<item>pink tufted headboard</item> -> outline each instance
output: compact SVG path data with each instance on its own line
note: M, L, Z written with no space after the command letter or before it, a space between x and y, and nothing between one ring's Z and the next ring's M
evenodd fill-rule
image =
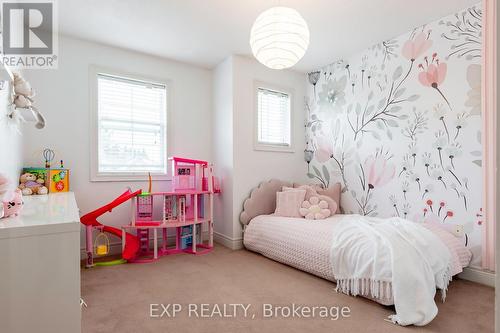
M244 201L243 210L240 215L240 221L243 225L247 225L250 221L253 218L260 215L270 214L274 213L276 206L276 192L281 191L282 187L285 186L291 187L292 183L274 179L261 183L258 187L253 189L250 194L250 197Z

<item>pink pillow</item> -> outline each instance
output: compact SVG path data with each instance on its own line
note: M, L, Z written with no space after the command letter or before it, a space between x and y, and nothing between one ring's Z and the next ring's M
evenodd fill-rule
M276 193L276 206L275 215L285 217L301 217L299 210L304 199L306 194L306 190L300 190L296 190L286 191Z
M332 216L336 214L338 210L338 205L335 200L334 200L328 196L324 195L317 195L317 197L321 200L326 201L328 204L328 208L331 212L330 216Z
M336 213L339 214L341 213L340 209L341 187L341 183L337 183L332 186L325 189L318 189L316 190L318 194L327 196L334 200L337 204L337 208Z
M335 200L330 197L326 195L320 195L317 190L317 189L321 189L320 187L308 185L302 185L294 184L294 186L298 186L296 188L284 187L283 186L283 191L287 191L301 189L306 190L305 201L309 201L311 197L316 196L321 200L325 200L328 204L328 208L331 212L331 215L335 215L338 211L338 204Z
M313 187L312 187L308 185L304 185L295 188L283 186L282 189L282 191L290 191L305 190L306 192L305 196L305 200L309 200L312 196L317 196L318 194Z
M302 204L300 210L300 214L305 217L305 219L311 220L324 219L330 216L331 214L327 201L323 200L316 196L312 196L309 200L305 200Z
M316 191L323 188L320 184L313 184L315 183L305 184L293 183L293 187L295 188L299 188L303 186L308 186L312 188Z

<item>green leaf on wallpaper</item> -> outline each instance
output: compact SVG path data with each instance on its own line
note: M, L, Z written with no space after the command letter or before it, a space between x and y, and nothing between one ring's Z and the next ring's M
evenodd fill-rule
M407 102L408 101L412 102L417 100L418 98L419 100L420 95L414 94L407 98Z
M386 103L386 99L384 98L380 100L377 107L378 109L382 109L385 105Z
M475 160L471 162L475 164L478 165L476 166L482 167L482 160Z
M389 139L392 140L393 139L392 132L388 129L386 133Z
M350 103L347 107L346 112L349 113L352 111L353 105L351 104Z
M357 195L355 191L354 190L350 190L352 191L350 192L353 198L356 198L356 194Z
M399 126L398 122L393 119L387 119L386 122L388 126L393 127L399 127Z
M400 78L403 72L402 66L398 66L394 72L393 75L393 79L394 81Z
M400 115L399 118L401 120L405 120L409 118L409 116L404 114L402 115Z
M474 156L481 156L482 154L482 152L480 151L472 151L470 154Z
M397 90L394 94L394 98L398 98L403 95L403 94L406 90L406 88L401 88Z
M321 177L321 174L319 170L316 166L313 166L313 169L315 173L318 177Z
M327 183L331 182L330 181L330 174L326 166L324 164L322 167L322 172L323 170L324 177Z
M390 108L388 112L393 113L399 112L402 108L401 106L394 106Z
M372 113L374 109L374 105L370 105L366 110L366 116L371 115L371 113Z
M377 140L381 140L381 138L379 134L375 131L372 131L371 133L373 137Z
M384 123L382 119L377 119L375 122L377 128L381 130L384 130L385 128Z
M316 177L311 173L307 173L307 176L312 179Z
M481 131L477 131L476 137L478 142L481 144L482 140L482 136Z

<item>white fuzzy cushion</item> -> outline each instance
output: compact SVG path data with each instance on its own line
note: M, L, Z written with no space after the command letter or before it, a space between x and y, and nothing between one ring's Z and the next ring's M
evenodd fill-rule
M327 201L321 200L316 196L312 196L309 200L303 201L303 202L299 211L301 215L308 219L324 219L330 216L331 214Z

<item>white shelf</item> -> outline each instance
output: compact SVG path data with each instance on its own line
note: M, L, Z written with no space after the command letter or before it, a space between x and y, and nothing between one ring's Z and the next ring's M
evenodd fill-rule
M80 223L79 212L73 192L64 192L45 195L35 195L23 197L24 206L19 215L19 216L0 219L0 239L23 237L37 235L41 235L49 233L79 231L80 229Z

